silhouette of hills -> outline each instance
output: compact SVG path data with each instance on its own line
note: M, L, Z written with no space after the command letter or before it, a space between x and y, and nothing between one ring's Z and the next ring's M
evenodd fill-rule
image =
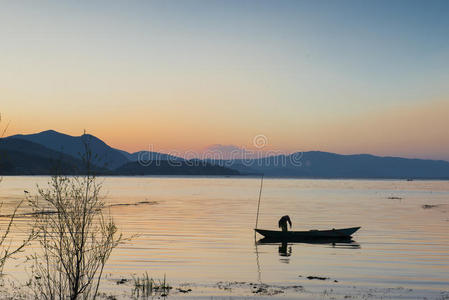
M60 133L53 130L48 130L39 133L26 135L16 135L8 137L7 139L11 138L25 140L42 145L49 149L67 154L75 158L80 158L81 154L85 153L84 143L88 143L92 154L96 156L95 163L100 166L105 167L112 170L128 162L128 159L120 151L109 146L101 140L89 134L84 134L80 136L72 136Z
M165 160L183 160L182 158L163 153L148 151L140 151L132 153L129 153L125 151L121 150L118 150L131 162L137 162L138 160L142 161Z
M56 165L60 170L69 174L80 171L81 166L80 153L84 153L84 141L88 142L92 152L96 157L97 173L115 175L255 175L264 174L271 177L316 178L366 178L403 179L407 178L426 179L449 179L449 162L440 160L411 159L396 157L381 157L368 154L346 155L317 151L299 152L288 155L271 156L257 159L218 160L188 160L162 153L147 151L142 151L131 153L111 147L93 135L72 136L49 130L38 133L26 135L16 135L0 139L0 174L50 174Z
M445 179L449 178L449 162L441 160L410 159L397 157L381 157L368 154L344 155L332 153L316 151L303 152L299 152L288 155L273 156L251 160L220 161L214 163L236 169L242 173L263 174L267 176L280 177L321 178L361 178L406 179L410 178L421 179Z
M82 173L81 168L83 164L80 160L66 154L49 149L39 144L25 140L9 138L7 139L0 139L0 175L45 175L57 172L68 174Z
M238 171L205 163L194 164L181 158L155 152L141 151L132 154L110 147L96 137L89 135L74 137L52 131L45 131L38 134L26 135L17 135L0 139L0 175L45 175L59 173L68 175L87 173L80 155L85 152L83 139L89 143L90 150L100 160L93 159L96 164L92 170L99 175L239 175ZM46 147L46 141L51 148ZM61 149L60 152L54 149Z
M221 166L199 161L185 160L179 160L175 161L169 160L152 160L154 161L149 161L144 165L137 162L130 162L122 166L115 170L118 174L125 175L239 175L240 173L235 170Z

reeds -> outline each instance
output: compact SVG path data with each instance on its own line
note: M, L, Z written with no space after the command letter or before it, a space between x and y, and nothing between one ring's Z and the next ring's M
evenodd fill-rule
M157 295L162 297L166 297L172 288L166 281L166 275L164 274L163 280L156 279L150 278L147 272L141 276L133 277L133 282L134 286L133 293L136 297L142 297L144 298Z

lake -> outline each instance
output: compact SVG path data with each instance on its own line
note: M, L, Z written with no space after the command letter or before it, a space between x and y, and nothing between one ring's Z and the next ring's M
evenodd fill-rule
M166 277L173 285L188 285L202 291L202 295L230 292L220 284L224 283L234 288L236 295L252 295L246 287L246 283L265 283L272 286L302 287L298 295L321 295L324 299L328 291L335 296L356 295L391 295L404 298L431 297L446 297L449 285L449 181L345 180L264 179L258 228L276 229L278 219L286 213L292 218L293 230L323 229L359 226L363 227L353 236L353 243L321 244L255 244L254 229L260 182L259 178L193 177L102 177L103 193L110 213L125 236L138 235L131 241L114 250L105 270L105 287L116 288L115 280L146 272L156 278ZM23 198L23 189L35 194L37 184L44 186L49 178L44 176L6 176L0 184L0 198L3 203L2 214L10 211ZM7 264L4 272L15 278L22 279L27 276L20 258ZM25 218L19 218L15 230L14 240L19 240L27 225ZM328 280L309 280L306 276L320 276ZM1 217L3 227L7 219ZM22 258L33 249L29 248ZM290 296L296 293L283 293Z

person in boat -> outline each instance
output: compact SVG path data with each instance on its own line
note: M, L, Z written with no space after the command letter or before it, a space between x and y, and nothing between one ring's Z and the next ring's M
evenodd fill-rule
M281 231L288 231L288 224L290 225L290 229L292 227L292 223L288 215L284 215L286 216L281 217L278 222L278 226L283 230Z

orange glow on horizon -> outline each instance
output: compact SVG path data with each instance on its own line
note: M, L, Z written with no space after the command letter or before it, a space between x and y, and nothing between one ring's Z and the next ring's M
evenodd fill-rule
M29 115L12 115L4 116L4 121L10 121L7 135L22 133L26 134L51 129L64 133L77 136L81 135L84 128L91 134L98 137L113 147L132 152L143 150L180 153L188 151L202 152L208 146L213 144L232 145L247 149L254 149L253 139L258 133L267 136L268 144L261 150L276 150L285 153L314 150L334 152L343 154L366 153L378 155L449 159L449 140L447 136L449 105L449 101L435 101L430 103L411 106L397 106L390 109L364 113L341 120L328 120L322 121L298 120L286 130L276 127L264 126L259 130L254 126L243 127L238 123L227 126L225 120L209 123L210 120L201 119L202 112L191 116L171 114L166 115L148 114L142 111L131 115L114 116L113 114L106 114L97 118L85 118L82 126L72 118L61 116L36 122L36 116Z

